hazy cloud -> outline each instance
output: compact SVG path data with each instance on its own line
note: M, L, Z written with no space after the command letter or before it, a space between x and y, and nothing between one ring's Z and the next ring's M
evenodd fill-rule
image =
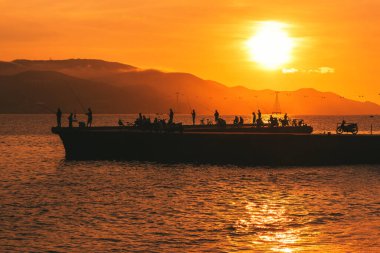
M335 73L335 69L330 67L324 66L322 67L321 67L313 69L306 69L288 68L283 68L282 71L283 74L287 74L302 73L313 73L326 74L330 74Z

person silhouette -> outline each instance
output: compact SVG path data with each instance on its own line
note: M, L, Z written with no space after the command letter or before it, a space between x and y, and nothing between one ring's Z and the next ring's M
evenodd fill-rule
M73 113L70 113L69 118L68 116L69 128L71 128L73 127Z
M344 127L346 123L347 122L343 119L341 123L341 128L345 128Z
M258 110L258 119L262 120L260 119L262 119L261 112L262 111Z
M58 108L56 113L57 123L57 127L61 127L62 113L61 109L59 108Z
M238 125L239 121L239 120L238 116L235 116L234 119L233 123L234 125Z
M270 115L269 121L271 126L273 127L274 125L274 119L272 115Z
M172 124L173 122L174 117L174 113L172 109L170 107L169 115L169 119L168 124Z
M88 108L88 112L86 113L87 117L87 127L91 127L92 125L93 114L91 108Z
M256 121L256 113L254 112L252 113L253 117L252 123L253 122L252 124L255 125Z
M195 125L196 113L194 109L193 108L192 113L191 111L193 125Z
M214 114L215 122L218 122L219 118L219 113L216 109Z
M244 120L241 115L239 118L239 125L244 125Z

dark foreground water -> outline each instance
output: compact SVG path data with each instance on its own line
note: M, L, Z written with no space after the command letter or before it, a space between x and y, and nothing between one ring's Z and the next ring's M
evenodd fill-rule
M0 115L0 252L232 252L380 252L380 165L368 165L325 167L244 167L177 164L173 165L133 162L70 162L64 160L64 152L60 140L49 132L49 126L55 122L53 117L45 115ZM343 117L310 117L308 121L320 124L318 131L333 130L337 121ZM94 117L97 124L113 124L120 115L108 116ZM363 125L369 126L368 117L351 117ZM376 127L380 126L378 118L371 119ZM124 120L130 116L122 116Z

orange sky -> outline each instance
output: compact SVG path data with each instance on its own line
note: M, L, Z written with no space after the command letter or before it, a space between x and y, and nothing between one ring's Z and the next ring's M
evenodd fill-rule
M346 0L342 1L324 0L285 0L206 0L193 0L189 1L175 0L114 0L104 1L86 0L78 1L26 0L12 1L0 0L1 15L0 22L1 39L0 44L0 60L12 60L18 58L38 59L93 58L122 62L144 68L155 68L168 71L190 72L203 78L215 80L228 85L241 85L256 89L293 90L304 87L310 87L325 91L332 91L356 100L368 100L380 103L380 1L372 0ZM250 60L244 44L255 32L255 23L268 20L273 20L289 24L287 31L298 42L293 54L293 61L284 66L304 71L291 74L283 74L281 70L275 71L264 70ZM333 69L334 73L316 73L322 66Z

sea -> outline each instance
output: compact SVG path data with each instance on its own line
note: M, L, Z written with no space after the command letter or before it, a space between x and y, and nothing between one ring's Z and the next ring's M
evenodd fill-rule
M282 252L286 253L307 252L380 252L380 165L355 165L312 167L253 167L228 165L220 166L214 165L170 164L130 161L65 161L63 146L58 136L51 134L51 126L55 125L55 115L0 115L0 252ZM334 133L338 122L345 121L359 123L359 134L371 134L380 134L380 116L289 116L301 119L313 126L315 133ZM125 123L132 122L137 115L98 115L94 114L94 125L116 125L120 117ZM190 123L190 115L175 115L175 120ZM197 118L213 119L207 115L201 115ZM79 121L85 120L85 115L78 115ZM245 115L245 121L250 122L250 115ZM231 122L233 115L224 117ZM153 114L148 117L167 117ZM64 116L64 125L68 124Z

